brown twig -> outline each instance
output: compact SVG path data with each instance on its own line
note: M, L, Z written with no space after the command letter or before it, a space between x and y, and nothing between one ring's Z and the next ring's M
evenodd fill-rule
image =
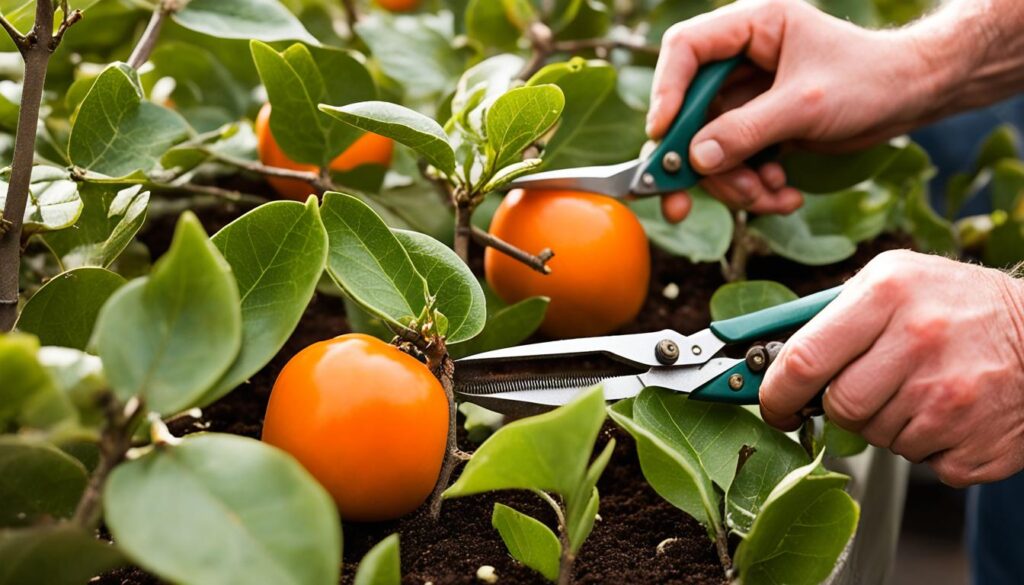
M0 332L12 330L17 314L22 231L24 215L27 204L35 151L36 132L47 70L50 58L61 39L53 34L55 8L52 0L37 0L35 19L32 31L26 36L19 33L6 21L0 23L18 47L25 64L25 71L8 194L2 216L8 223L0 238ZM80 14L65 14L59 30L60 35L81 18Z
M728 535L724 525L719 525L716 531L715 545L719 560L727 576L732 575L733 564L728 545Z
M472 208L471 203L456 197L455 208L455 217L454 250L459 257L464 262L468 264L469 260L469 246L470 240L473 236L473 231L471 222Z
M301 180L309 183L319 191L326 191L337 190L337 188L329 178L317 173L264 165L260 162L237 158L210 150L206 150L213 160L248 171L266 176Z
M142 35L133 50L127 62L134 69L139 69L150 57L154 48L166 19L178 9L176 0L160 0L153 12Z
M751 252L757 248L757 243L754 235L749 233L747 229L747 211L739 210L734 213L734 229L731 256L722 262L722 274L727 283L745 280L747 265Z
M575 561L575 555L572 550L568 534L568 526L565 513L561 504L557 501L549 494L541 490L531 490L537 495L546 502L553 511L556 517L557 523L558 535L561 546L561 552L559 562L559 570L558 585L569 585L573 580L573 569Z
M512 245L482 229L472 226L471 233L474 241L483 246L491 247L519 261L542 274L550 274L551 269L547 264L556 254L549 248L544 249L536 255L531 254Z
M210 185L206 185L190 183L175 184L161 183L151 183L150 186L155 189L170 191L175 191L193 194L211 196L219 200L226 201L231 203L259 205L268 201L268 199L260 196L222 188Z

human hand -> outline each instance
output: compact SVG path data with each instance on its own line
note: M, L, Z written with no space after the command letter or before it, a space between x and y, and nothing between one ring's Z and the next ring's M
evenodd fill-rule
M646 132L654 139L664 135L678 111L685 92L700 65L744 53L753 64L731 76L712 109L722 112L693 137L689 157L695 169L707 176L700 185L732 207L760 213L790 213L802 204L802 195L787 185L784 170L775 162L753 169L743 162L766 147L786 141L798 141L813 149L837 151L859 148L902 133L930 118L940 105L942 88L957 75L958 63L946 63L921 44L923 35L913 27L896 31L870 31L828 15L801 0L741 0L720 9L677 24L666 32L655 74ZM670 221L681 221L690 210L690 199L683 193L663 198L663 212Z
M768 371L760 390L761 414L768 423L792 431L802 422L796 413L825 386L824 411L838 426L859 433L873 445L889 449L913 462L927 462L944 482L956 487L1002 479L1024 468L1024 283L999 271L908 251L893 251L878 256L848 282L839 297L790 338Z

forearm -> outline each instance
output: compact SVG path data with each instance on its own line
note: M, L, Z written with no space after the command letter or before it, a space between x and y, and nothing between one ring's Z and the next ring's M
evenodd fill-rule
M931 16L906 29L906 33L913 38L928 71L928 84L934 98L934 109L929 117L939 117L997 102L1024 90L1024 3L1020 0L952 0Z

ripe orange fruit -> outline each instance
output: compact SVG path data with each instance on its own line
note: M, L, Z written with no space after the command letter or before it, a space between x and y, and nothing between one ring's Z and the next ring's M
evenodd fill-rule
M333 171L344 172L365 164L390 165L394 146L392 139L368 132L358 139L331 162L330 167ZM318 168L314 165L298 163L289 158L274 139L270 129L271 105L267 103L261 107L253 127L257 138L257 148L259 159L264 165L301 171L318 172ZM312 185L298 179L267 177L268 181L279 195L292 199L303 201L314 191Z
M383 8L393 12L406 12L414 10L418 7L420 0L376 0L376 3Z
M647 238L639 221L626 206L607 196L571 191L533 191L513 190L505 198L495 213L490 230L493 235L531 253L550 247L556 255L547 263L553 272L545 276L491 247L485 251L485 271L488 284L505 302L513 303L538 294L552 299L540 331L552 337L580 337L606 334L631 321L639 312L647 294L650 271L650 252Z
M282 370L274 385L267 410L261 439L292 454L332 495L344 520L375 521L394 519L414 510L427 499L436 483L446 448L449 411L444 389L423 363L389 344L364 334L349 334L308 346L293 357Z

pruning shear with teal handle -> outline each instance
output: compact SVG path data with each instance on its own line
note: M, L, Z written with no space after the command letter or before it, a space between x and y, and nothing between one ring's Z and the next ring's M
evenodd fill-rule
M807 322L838 296L842 287L837 287L789 302L731 319L713 322L709 328L688 336L672 330L647 333L572 339L524 345L479 354L457 360L454 384L457 398L502 413L519 416L533 414L568 403L582 390L600 384L608 401L634 397L647 387L658 387L688 394L694 399L736 404L757 404L764 374L782 347L782 343L754 343L767 337L796 329ZM752 343L742 359L721 356L728 344ZM815 414L813 404L805 414Z
M666 135L649 156L612 165L570 168L525 175L511 182L507 188L560 189L594 192L617 198L650 196L684 190L698 183L702 177L690 165L688 154L691 140L705 123L708 106L727 77L741 61L741 56L705 65L701 68L688 88L685 101Z

